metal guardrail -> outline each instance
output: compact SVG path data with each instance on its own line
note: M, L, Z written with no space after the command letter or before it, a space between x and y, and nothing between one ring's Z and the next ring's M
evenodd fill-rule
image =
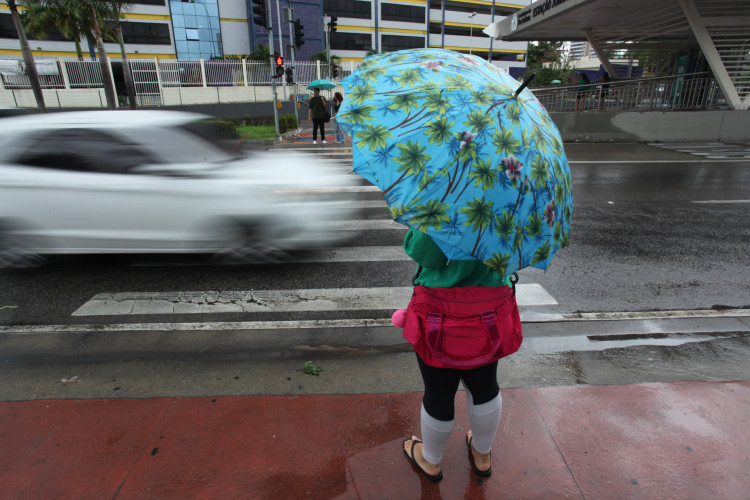
M716 81L710 73L692 73L665 77L624 80L615 80L605 83L594 83L584 86L577 84L546 86L530 89L549 112L600 111L664 111L728 109L729 107Z
M583 86L575 84L538 87L531 89L549 112L563 112L607 110L614 111L660 111L725 109L729 107L711 73L692 73L666 77L611 81L607 83L593 83ZM162 102L162 89L172 88L270 86L272 81L270 64L262 61L218 61L208 60L138 59L128 59L135 84L138 104L142 106L159 106ZM42 87L46 89L91 89L103 87L101 71L98 60L70 58L36 58ZM30 84L20 59L0 56L0 88L0 90L30 89ZM296 61L295 66L295 83L291 88L292 93L299 95L312 80L330 77L328 64L315 61ZM360 63L348 62L341 65L340 79L357 69ZM285 86L284 77L276 80L277 86ZM334 91L342 91L340 84Z

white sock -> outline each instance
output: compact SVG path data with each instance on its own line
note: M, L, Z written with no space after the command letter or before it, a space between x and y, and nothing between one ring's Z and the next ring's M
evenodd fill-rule
M455 420L447 421L438 420L429 415L422 404L421 413L421 431L423 444L422 453L424 457L429 463L437 465L441 462L443 453L448 440L452 432Z
M502 410L502 398L499 392L497 397L486 403L474 406L472 397L469 391L466 391L467 401L467 405L472 435L472 445L477 452L487 455L490 451L499 426Z

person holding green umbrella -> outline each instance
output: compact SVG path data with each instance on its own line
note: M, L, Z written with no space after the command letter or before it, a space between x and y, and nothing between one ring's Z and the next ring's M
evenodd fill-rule
M320 96L320 88L315 88L313 97L310 100L308 114L308 120L312 119L313 125L313 144L317 144L317 134L318 128L320 128L322 144L327 144L325 137L325 109L327 104L324 97Z

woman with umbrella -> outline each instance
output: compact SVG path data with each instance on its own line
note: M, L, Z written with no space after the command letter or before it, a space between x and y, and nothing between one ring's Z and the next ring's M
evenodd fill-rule
M465 437L475 475L491 476L491 449L501 418L502 400L497 379L497 360L518 350L521 340L520 319L509 277L517 270L529 266L545 269L556 252L568 244L572 213L571 176L559 132L538 100L512 77L480 58L441 49L414 49L368 57L358 70L342 81L347 96L338 113L338 121L353 141L354 170L381 189L394 219L410 227L404 242L404 251L420 266L414 279L415 291L407 311L394 314L394 326L404 326L404 336L414 348L425 389L420 413L421 439L414 435L402 443L406 458L432 483L442 480L442 455L455 424L454 398L461 381L465 385L470 429ZM460 309L467 321L449 324L447 308ZM476 308L480 297L489 297L490 310ZM461 336L451 338L447 331L455 327ZM418 302L431 295L436 300Z

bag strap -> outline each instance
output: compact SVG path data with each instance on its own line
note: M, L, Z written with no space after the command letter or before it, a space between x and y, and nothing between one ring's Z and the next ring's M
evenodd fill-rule
M413 286L416 286L416 281L418 278L422 270L422 267L423 266L419 265L415 274L412 281Z

